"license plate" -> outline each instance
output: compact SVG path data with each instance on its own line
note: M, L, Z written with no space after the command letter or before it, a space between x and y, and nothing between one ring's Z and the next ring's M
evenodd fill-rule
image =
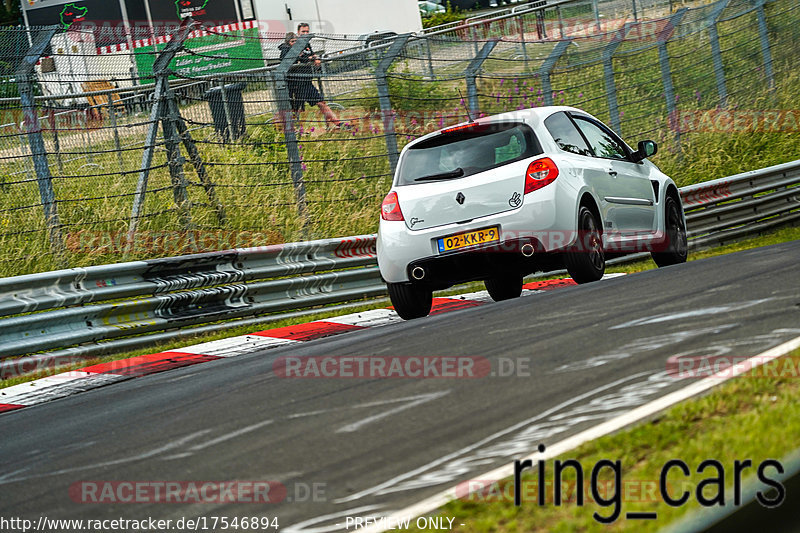
M499 241L499 227L492 227L441 238L437 240L439 253L487 243L495 242Z

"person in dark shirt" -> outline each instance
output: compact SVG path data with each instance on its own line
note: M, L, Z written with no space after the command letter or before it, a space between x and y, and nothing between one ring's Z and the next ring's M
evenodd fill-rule
M299 100L299 90L302 83L302 77L294 75L298 73L299 65L293 65L289 70L289 74L287 77L287 83L290 99L291 111L297 115L304 107L304 102ZM285 35L285 41L278 46L281 61L286 56L288 52L295 43L297 39L296 33L290 32Z
M295 65L290 68L287 83L290 96L292 112L297 113L303 111L306 103L318 106L325 118L326 122L331 123L337 128L342 126L341 122L322 97L319 91L312 83L313 67L321 64L319 57L315 54L309 43L299 56ZM298 35L292 33L287 33L284 42L279 47L281 60L285 57L295 43L298 36L308 34L310 30L308 23L300 23L298 27Z

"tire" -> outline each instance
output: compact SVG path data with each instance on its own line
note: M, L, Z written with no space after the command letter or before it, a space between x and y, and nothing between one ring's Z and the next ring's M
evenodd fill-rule
M398 315L405 320L410 320L427 316L430 312L432 304L432 291L409 284L405 283L387 283L389 295L393 306Z
M523 279L520 275L510 273L506 275L507 276L488 279L484 281L485 286L492 299L496 302L520 297L522 291Z
M581 206L578 215L578 241L574 251L565 253L565 261L567 270L575 282L581 284L596 281L603 277L605 269L605 253L603 248L602 237L599 224L592 212L586 206Z
M686 262L688 255L688 248L686 231L684 222L679 205L673 196L667 196L665 203L665 230L666 238L664 251L660 252L652 252L651 256L658 267L663 267L682 263Z

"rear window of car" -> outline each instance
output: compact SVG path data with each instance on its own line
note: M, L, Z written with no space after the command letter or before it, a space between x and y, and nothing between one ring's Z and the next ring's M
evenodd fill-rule
M543 153L531 127L521 123L497 123L495 124L478 124L438 135L415 145L406 151L400 163L398 186L425 182L419 179L453 172L460 168L464 173L450 178L454 179L469 176Z

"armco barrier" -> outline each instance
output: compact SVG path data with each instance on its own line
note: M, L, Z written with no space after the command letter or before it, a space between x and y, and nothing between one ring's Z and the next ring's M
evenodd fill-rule
M781 225L797 222L800 218L800 160L681 188L680 192L686 214L690 242L694 249L716 245L760 233Z
M0 377L16 374L17 362L7 358L51 350L59 351L31 356L28 361L45 360L52 362L94 355L114 348L144 346L152 335L162 341L178 337L183 327L351 301L387 294L376 264L375 234L342 238L72 269L0 279L0 326L0 359L7 359L0 367ZM720 244L800 221L800 160L686 187L680 190L686 213L691 248L695 249Z
M0 358L4 358L127 336L151 333L218 321L310 307L380 295L386 293L376 267L374 235L201 254L67 270L0 279L0 317L0 349ZM91 355L91 350L82 350L82 355Z

